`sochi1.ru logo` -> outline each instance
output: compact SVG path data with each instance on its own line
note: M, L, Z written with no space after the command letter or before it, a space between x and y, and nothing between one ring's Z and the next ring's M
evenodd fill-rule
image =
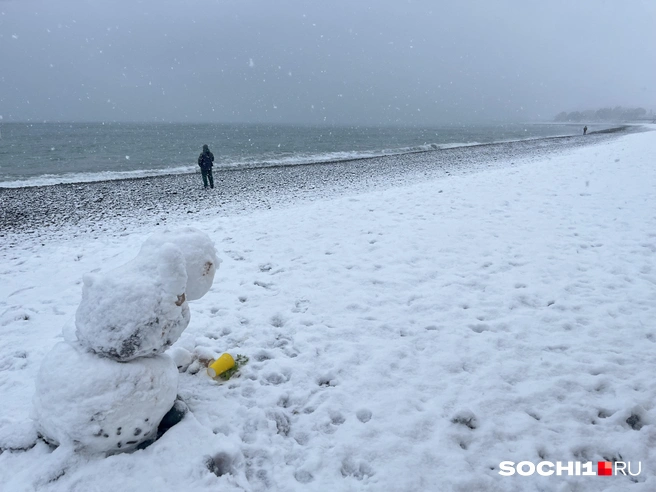
M556 462L542 461L536 464L529 461L524 461L517 463L510 461L502 461L499 466L499 474L503 476L511 476L517 474L521 476L530 476L536 473L542 476L560 475L577 476L601 476L624 475L638 476L641 472L641 462L634 463L618 461L614 462L604 461L597 462L596 470L594 469L593 462Z

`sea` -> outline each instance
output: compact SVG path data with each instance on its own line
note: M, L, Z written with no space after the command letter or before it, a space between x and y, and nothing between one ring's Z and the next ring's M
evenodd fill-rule
M428 152L450 147L581 134L581 125L552 124L449 125L422 127L303 126L298 125L216 124L68 123L0 123L0 187L19 187L119 179L166 174L188 173L197 170L197 158L206 143L215 156L215 170L234 168L313 164L419 152ZM589 125L589 132L606 128L601 125Z

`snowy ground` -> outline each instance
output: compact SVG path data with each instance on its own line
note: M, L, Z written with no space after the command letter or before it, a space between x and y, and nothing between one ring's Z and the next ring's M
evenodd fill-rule
M191 324L173 348L186 348L203 361L226 351L251 358L238 377L224 383L211 380L197 361L180 375L179 393L192 412L147 450L107 457L81 456L37 442L29 416L36 372L43 357L60 338L62 326L70 324L80 299L82 274L108 270L130 260L153 229L138 228L120 235L107 231L94 240L87 236L47 242L23 238L0 254L0 491L50 491L383 490L406 491L656 490L656 215L656 132L647 132L549 155L542 160L514 160L516 164L407 186L227 217L209 215L178 224L196 226L211 235L223 262L210 293L191 305ZM643 464L639 477L503 477L498 474L500 461L622 461ZM206 460L213 456L215 474L209 471Z

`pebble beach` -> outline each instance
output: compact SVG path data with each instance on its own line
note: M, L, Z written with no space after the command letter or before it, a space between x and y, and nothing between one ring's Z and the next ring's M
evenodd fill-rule
M164 225L174 216L203 214L231 215L330 197L340 196L359 191L378 190L500 166L512 165L515 159L544 159L551 153L601 142L629 132L638 131L638 127L621 127L581 136L559 137L449 148L408 154L330 163L241 169L214 169L215 190L203 190L200 172L107 181L18 188L0 188L0 238L15 234L79 234L109 229L118 230L141 225Z

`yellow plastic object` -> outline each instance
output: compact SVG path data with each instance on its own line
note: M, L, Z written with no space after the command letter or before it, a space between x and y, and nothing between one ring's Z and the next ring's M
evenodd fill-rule
M224 353L216 360L208 366L207 372L210 377L214 378L218 376L228 370L235 366L235 362L232 356L228 353Z

